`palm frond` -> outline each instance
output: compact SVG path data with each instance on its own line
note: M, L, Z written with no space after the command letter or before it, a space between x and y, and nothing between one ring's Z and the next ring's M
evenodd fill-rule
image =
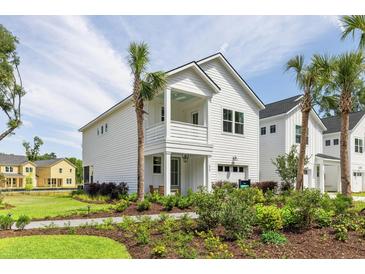
M155 72L146 74L146 78L142 81L141 95L144 100L152 100L154 96L165 89L167 84L167 80L166 73L165 73L161 71L160 71Z
M133 74L140 76L146 69L147 65L149 61L149 50L148 45L144 42L139 43L133 42L129 45L128 53L129 53L128 59L128 63L130 67Z
M365 16L363 15L351 15L349 16L344 16L341 18L341 22L343 30L341 38L343 40L349 36L350 34L354 40L356 32L360 32L359 50L360 49L365 49Z

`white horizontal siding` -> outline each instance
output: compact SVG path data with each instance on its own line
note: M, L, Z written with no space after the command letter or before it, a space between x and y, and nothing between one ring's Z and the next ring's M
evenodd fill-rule
M248 172L247 177L253 181L258 181L259 177L259 137L258 133L259 121L259 109L248 94L232 76L226 69L221 62L215 59L201 65L202 69L206 72L221 89L219 93L213 95L211 102L209 113L209 123L210 141L213 145L213 152L210 163L211 181L216 181L218 177L218 173L217 168L218 164L232 164L232 160L233 156L237 156L238 160L234 164L248 167ZM222 132L222 109L224 108L240 111L244 113L244 136L232 134L226 134Z

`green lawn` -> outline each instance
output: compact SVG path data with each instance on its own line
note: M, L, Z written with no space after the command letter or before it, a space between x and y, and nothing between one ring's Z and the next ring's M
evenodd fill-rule
M108 238L93 236L65 235L52 235L50 236L32 236L8 238L0 239L0 259L99 259L131 258L124 245Z
M359 192L357 193L352 193L352 196L365 197L365 192Z
M360 211L365 208L365 202L361 201L355 201L354 204L356 211Z
M5 195L4 202L14 206L14 208L0 210L0 214L5 214L9 213L13 214L13 217L16 218L20 215L24 214L34 219L42 219L40 218L70 215L78 213L87 213L87 206L90 205L90 210L91 212L103 210L108 210L111 206L107 204L89 204L75 200L71 196L62 194L56 195L39 195L19 194L6 196Z

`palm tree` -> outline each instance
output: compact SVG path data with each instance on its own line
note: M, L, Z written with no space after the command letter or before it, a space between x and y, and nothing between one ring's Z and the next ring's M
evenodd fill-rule
M327 60L331 67L331 71L327 80L326 89L333 96L338 98L338 107L341 117L340 158L341 158L341 174L342 194L347 196L351 195L350 173L349 160L349 138L348 134L349 128L349 114L360 100L361 102L364 91L364 84L362 77L365 67L364 60L365 62L364 55L360 52L349 52L330 59L326 57L322 57Z
M364 51L365 47L365 16L363 15L352 15L350 16L343 16L341 19L343 30L341 39L343 40L343 39L347 38L347 36L351 34L354 39L356 32L360 32L359 49Z
M301 99L300 106L302 116L301 127L301 138L300 143L298 167L297 171L296 186L296 190L303 190L303 180L305 161L305 154L308 135L308 124L310 112L312 108L318 97L321 90L321 80L319 76L318 70L326 68L324 65L318 65L323 63L324 60L318 55L314 55L312 59L310 64L304 65L304 57L301 55L297 55L288 61L286 65L286 71L293 70L295 74L297 84L303 93L303 95Z
M144 110L144 102L153 99L154 95L164 90L167 82L165 73L161 71L151 73L147 72L147 68L149 61L149 51L148 46L145 42L138 43L132 42L129 46L128 53L129 51L128 61L133 77L133 101L135 109L137 121L138 145L137 180L137 188L138 200L141 201L144 199L144 114L146 113Z

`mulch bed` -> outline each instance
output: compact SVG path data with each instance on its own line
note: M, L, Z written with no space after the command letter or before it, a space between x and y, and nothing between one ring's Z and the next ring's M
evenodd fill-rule
M171 211L164 210L163 206L155 203L151 204L151 208L147 211L137 211L137 207L136 203L132 203L126 210L120 213L113 211L114 210L108 211L92 212L89 214L76 214L64 216L49 217L40 219L33 219L33 221L42 220L61 220L68 219L66 220L75 219L83 219L96 218L113 217L141 215L151 215L165 213L183 213L192 212L192 209L186 209L182 210L178 208L174 207Z
M349 232L349 238L346 242L342 242L335 239L332 230L329 228L318 229L314 228L300 233L286 232L284 233L288 240L288 243L284 245L268 245L264 244L259 241L259 233L255 232L252 237L247 242L253 246L249 253L241 250L235 242L228 241L224 241L228 246L229 251L234 255L234 258L273 258L277 259L290 258L306 259L321 258L333 259L344 258L365 258L365 240L354 232ZM137 245L134 239L126 237L123 232L117 229L109 230L88 227L76 229L62 228L38 229L18 231L0 231L0 238L21 236L38 235L54 235L74 233L80 235L90 235L107 237L124 244L133 258L152 258L151 253L152 245ZM202 239L196 236L191 244L198 252L198 258L205 258L207 255ZM177 258L179 257L174 250L169 249L167 258ZM163 236L160 234L156 233L151 236L151 242L154 242ZM215 234L221 234L223 230L217 229Z

